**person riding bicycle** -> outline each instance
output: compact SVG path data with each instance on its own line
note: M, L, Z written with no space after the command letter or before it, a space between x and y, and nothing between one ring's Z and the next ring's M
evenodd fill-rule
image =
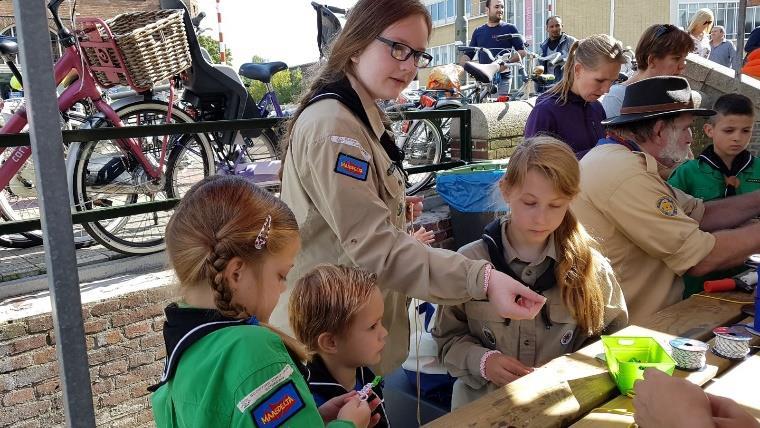
M523 40L519 37L515 37L504 40L497 40L495 37L499 35L511 34L520 35L516 26L510 23L502 22L502 18L504 14L504 0L486 0L486 8L488 19L487 23L475 29L470 42L470 47L478 47L489 48L495 58L502 50L513 48L516 52L509 59L503 59L507 62L517 62L526 55L525 46ZM506 65L502 65L500 69L500 80L498 86L498 95L508 95L511 83L511 73ZM481 51L478 56L478 59L481 64L487 64L493 62L485 52ZM471 54L465 54L461 59L465 61L473 58Z
M561 81L563 73L563 67L568 57L570 48L577 39L563 32L562 19L557 15L549 17L546 21L546 29L548 36L546 40L540 44L541 57L548 57L554 53L559 52L561 56L559 60L554 62L546 60L540 61L539 65L544 66L544 73L553 74L555 78L554 82ZM551 85L539 85L538 92L544 92Z

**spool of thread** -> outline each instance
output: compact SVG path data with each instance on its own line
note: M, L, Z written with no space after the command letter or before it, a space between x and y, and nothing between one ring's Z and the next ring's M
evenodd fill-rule
M672 348L672 355L677 367L683 370L698 370L705 366L706 362L706 353L709 347L706 343L696 340L678 337L669 342Z
M734 290L736 286L734 279L729 278L726 279L707 281L704 282L704 290L709 293L711 293Z
M713 347L713 352L721 357L729 359L744 359L750 350L749 345L751 338L744 327L736 326L731 327L719 327L714 329L715 339Z

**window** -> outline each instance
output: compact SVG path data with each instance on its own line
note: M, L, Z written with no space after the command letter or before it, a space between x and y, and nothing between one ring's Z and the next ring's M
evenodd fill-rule
M448 0L447 3L447 17L450 18L455 18L456 16L456 10L455 1L453 0Z

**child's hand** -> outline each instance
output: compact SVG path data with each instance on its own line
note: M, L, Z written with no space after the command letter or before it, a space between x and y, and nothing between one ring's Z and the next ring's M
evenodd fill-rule
M494 306L501 317L515 319L515 320L532 319L537 315L546 301L546 298L536 293L514 279L503 273L494 269L491 271L490 282L487 291L487 295L490 302Z
M419 196L406 196L406 222L412 221L417 218L422 214L423 206L423 197Z
M320 414L325 423L332 421L336 419L342 407L354 397L359 396L356 391L352 391L333 398L327 401L318 408Z
M422 226L414 232L414 237L420 242L424 244L428 245L435 242L435 233L432 231L428 231Z
M351 421L358 428L365 428L369 426L371 413L370 408L367 402L361 400L357 397L352 397L340 410L337 416L337 419Z
M495 353L488 357L485 364L485 372L486 376L491 382L500 387L532 372L534 369L523 364L515 358Z

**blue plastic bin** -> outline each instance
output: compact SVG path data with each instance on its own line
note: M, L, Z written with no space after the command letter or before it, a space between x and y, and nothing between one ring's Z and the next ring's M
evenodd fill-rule
M436 190L444 201L450 206L451 220L455 244L457 248L481 238L485 226L498 216L504 214L509 210L498 189L498 182L503 176L506 170L507 164L506 159L473 164L437 173L436 182Z

